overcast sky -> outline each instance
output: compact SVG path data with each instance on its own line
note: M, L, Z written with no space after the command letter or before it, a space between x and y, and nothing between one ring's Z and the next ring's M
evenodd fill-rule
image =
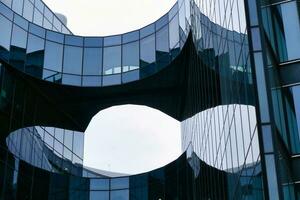
M156 110L147 107L128 105L127 106L115 107L102 111L95 116L86 131L85 142L84 165L99 169L132 174L144 172L160 167L174 160L181 154L180 137L180 123L168 116ZM177 0L43 0L53 11L64 14L68 19L68 26L74 34L90 36L102 36L123 33L137 29L155 21L169 10Z

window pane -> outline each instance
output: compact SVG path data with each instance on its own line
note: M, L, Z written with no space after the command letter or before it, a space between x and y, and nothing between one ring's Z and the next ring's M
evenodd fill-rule
M34 23L40 26L44 25L43 24L43 16L41 12L36 9L34 9Z
M90 190L109 190L109 179L90 179Z
M27 36L27 32L15 25L13 27L12 39L11 44L10 63L14 66L18 68L20 70L24 70L24 63L26 56L26 52Z
M73 152L78 156L81 158L83 158L83 153L84 149L83 151L84 141L84 133L78 132L74 132L73 145Z
M117 191L111 191L111 200L129 200L129 190L119 190Z
M67 35L65 37L65 44L70 45L79 46L83 46L83 39L82 37Z
M124 189L129 188L129 178L127 177L123 178L115 178L111 179L111 190L120 189Z
M158 31L156 37L156 59L159 60L167 56L168 56L169 50L169 39L168 26L165 26L165 27Z
M102 78L99 74L99 76L83 76L82 79L82 86L89 87L97 87L101 86L101 82Z
M113 36L105 37L104 40L104 46L119 45L121 44L121 35L116 35L118 36Z
M42 71L44 59L44 39L42 39L39 37L29 34L28 39L27 53L26 66L26 72L27 72L38 77L42 77Z
M14 0L12 5L12 9L17 13L20 15L22 15L23 7L23 0Z
M84 51L84 62L83 71L83 75L101 75L102 67L102 48L85 48Z
M147 37L141 40L141 51L140 49L141 56L140 61L141 67L146 66L151 63L155 62L155 36L154 34L152 35Z
M103 76L103 86L104 86L114 85L121 84L121 74L117 74L113 75L109 75Z
M177 44L178 46L179 40L179 28L178 15L176 15L172 20L169 25L169 29L170 41L170 49L173 49Z
M107 75L112 74L121 73L121 46L113 46L115 47L110 47L104 48L104 57L103 70L103 74Z
M109 192L101 191L91 191L90 194L90 200L109 200Z
M65 46L64 51L64 57L63 72L65 73L74 74L78 74L78 75L82 74L82 52L83 52L81 47L67 46Z
M151 24L145 27L140 30L140 38L143 38L150 35L154 33L155 29L155 24Z
M25 17L28 21L32 21L33 15L33 4L31 3L27 0L25 0L24 3L24 8L23 13L24 19Z
M59 72L63 71L62 70L62 65L63 49L63 45L48 41L47 40L45 48L46 52L45 51L44 67L51 70Z
M0 55L8 59L8 52L10 48L10 42L12 27L12 23L7 19L1 15L0 16L0 27L3 27L0 30L0 47L3 47L1 48L0 49Z
M139 31L133 31L135 32L131 32L123 35L123 44L126 43L139 40Z
M67 130L65 130L64 139L64 145L67 147L71 150L72 150L73 142L73 131Z
M81 75L64 74L63 74L62 79L62 83L67 85L80 86L81 86Z
M123 72L125 72L137 69L139 68L139 42L134 42L132 43L124 44L123 47L122 51L122 55L123 63L122 61L123 67Z

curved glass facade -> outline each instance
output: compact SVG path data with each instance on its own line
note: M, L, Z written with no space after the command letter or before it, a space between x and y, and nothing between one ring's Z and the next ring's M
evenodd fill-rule
M155 22L137 30L123 34L103 37L83 37L73 35L41 0L1 0L0 6L0 199L60 199L139 200L260 199L300 199L299 183L300 125L299 52L296 44L300 39L298 4L296 1L225 0L214 2L198 0L179 0L170 11ZM167 166L140 175L117 177L102 174L82 166L83 159L84 130L95 113L110 106L123 104L135 104L149 106L160 110L182 122L182 156Z

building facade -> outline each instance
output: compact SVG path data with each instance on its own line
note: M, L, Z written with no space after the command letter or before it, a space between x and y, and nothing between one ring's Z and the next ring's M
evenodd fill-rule
M84 37L73 35L60 15L54 13L40 0L0 0L0 199L30 199L135 200L268 199L300 199L300 140L300 70L299 65L300 51L298 47L300 42L299 3L294 1L228 0L214 1L192 0L178 0L169 12L153 23L134 31L118 35L103 37ZM108 107L123 104L133 104L149 106L164 112L182 123L182 155L175 161L159 169L139 175L116 177L83 167L84 132L94 114Z

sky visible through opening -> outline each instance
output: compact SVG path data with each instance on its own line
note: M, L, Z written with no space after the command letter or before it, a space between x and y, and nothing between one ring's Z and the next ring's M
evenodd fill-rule
M100 112L94 117L85 133L85 142L84 165L98 169L129 174L135 174L144 172L161 167L176 159L181 154L180 131L180 123L159 111L143 106L125 105L110 108ZM118 34L127 32L141 28L153 22L166 13L176 2L176 0L43 0L53 11L66 15L68 22L68 27L74 34L85 36L102 36Z

